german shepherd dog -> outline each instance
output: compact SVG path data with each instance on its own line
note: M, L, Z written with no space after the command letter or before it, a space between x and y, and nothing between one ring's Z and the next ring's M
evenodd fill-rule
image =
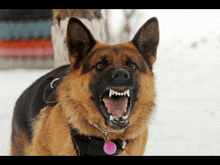
M78 19L73 17L69 19L67 30L67 44L69 55L69 65L62 66L48 73L40 78L29 87L23 93L18 99L15 106L12 122L11 149L11 155L78 155L82 156L89 155L143 155L148 137L148 123L154 107L155 92L154 85L154 75L152 71L156 56L157 47L159 42L159 33L158 22L155 17L148 20L139 30L131 41L114 45L97 42L84 24Z

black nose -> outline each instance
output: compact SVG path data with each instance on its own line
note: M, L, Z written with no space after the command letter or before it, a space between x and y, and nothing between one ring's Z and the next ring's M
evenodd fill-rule
M121 82L126 81L130 78L130 76L129 72L125 69L123 68L119 68L121 69L115 69L112 73L112 78L116 81L123 81Z

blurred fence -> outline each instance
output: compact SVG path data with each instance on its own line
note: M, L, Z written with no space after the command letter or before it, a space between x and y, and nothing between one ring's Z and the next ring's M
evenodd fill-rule
M21 68L53 68L54 63L53 60L53 49L51 39L51 9L0 9L0 69Z

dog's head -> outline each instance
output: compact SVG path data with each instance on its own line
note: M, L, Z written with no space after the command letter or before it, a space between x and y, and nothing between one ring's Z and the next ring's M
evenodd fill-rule
M156 52L159 40L158 22L156 18L152 18L145 23L139 30L134 37L131 42L123 43L115 45L111 45L97 42L94 38L91 33L79 19L75 18L70 18L67 29L67 43L69 54L69 60L73 68L70 86L70 98L80 106L84 107L82 112L80 112L89 123L96 124L104 130L118 131L124 129L139 119L144 113L143 106L150 102L153 102L155 96L154 91L152 66L156 59Z

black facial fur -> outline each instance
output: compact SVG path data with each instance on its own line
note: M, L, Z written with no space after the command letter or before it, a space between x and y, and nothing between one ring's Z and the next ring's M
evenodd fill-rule
M114 77L115 73L115 70L117 73L118 69L113 67L109 66L102 71L99 71L103 73L99 73L98 80L96 76L94 76L94 80L90 83L89 87L92 94L92 98L90 98L94 101L95 105L99 111L104 117L106 122L106 125L108 125L109 121L109 115L105 107L104 107L102 99L104 94L107 92L109 88L112 88L116 86L124 86L127 88L131 89L131 93L130 102L131 107L129 107L130 112L131 111L134 105L137 100L137 96L140 86L137 80L137 75L129 69L128 68L126 69L121 67L120 69L122 69L122 75L127 72L129 75L129 77L128 77L123 80L123 77L121 80L120 78L118 79ZM110 126L115 129L119 129L123 128L129 124L130 123L119 123L121 124L117 124Z

